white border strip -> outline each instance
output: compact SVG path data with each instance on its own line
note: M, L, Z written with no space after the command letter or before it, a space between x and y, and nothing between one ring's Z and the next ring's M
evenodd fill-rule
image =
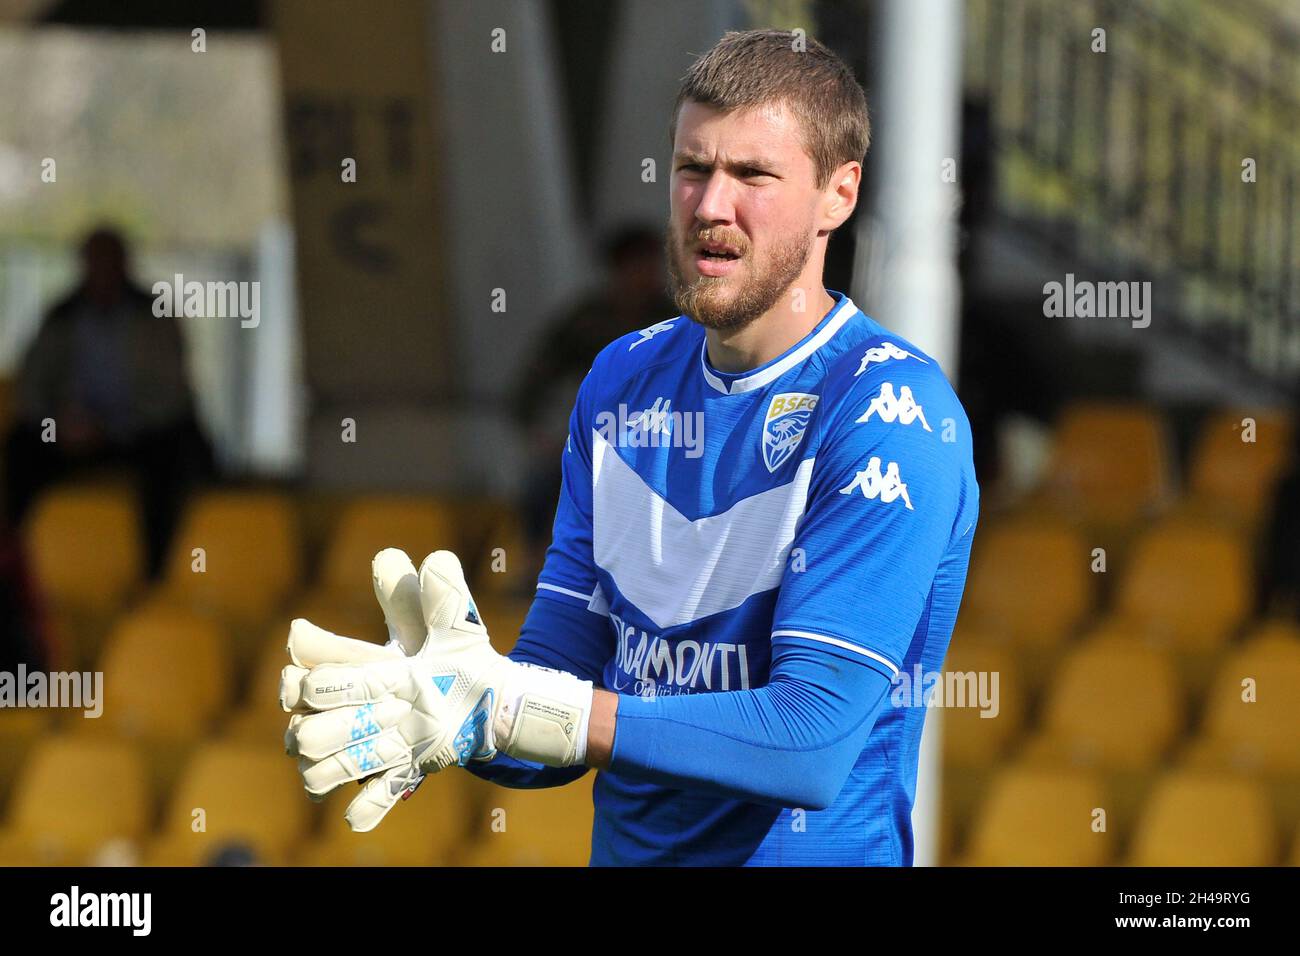
M813 633L793 630L778 630L772 632L771 637L786 636L802 638L831 645L855 652L884 664L897 676L899 672L899 668L886 658L866 649L843 640Z
M582 593L572 590L538 581L537 590L549 590L570 596L581 600L588 603L592 601L594 595Z

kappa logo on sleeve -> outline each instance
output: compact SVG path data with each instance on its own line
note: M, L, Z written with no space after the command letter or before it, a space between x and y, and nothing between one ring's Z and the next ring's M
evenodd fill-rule
M895 395L893 383L886 382L881 385L879 393L871 402L863 415L857 419L855 423L867 423L875 415L885 422L891 424L897 422L905 426L910 425L919 420L927 433L932 431L925 417L922 406L917 403L910 387L905 385L900 387L899 392Z
M766 414L761 440L764 462L769 472L774 472L791 457L799 445L819 399L819 395L804 393L781 393L772 398Z
M638 332L639 338L631 343L628 348L629 352L638 346L647 342L660 333L668 331L672 329L676 320L672 320L658 323Z
M882 475L881 469L882 459L872 456L865 469L858 471L850 484L839 490L839 494L850 494L856 490L860 490L864 498L871 500L877 499L887 504L901 498L908 510L914 510L908 492L907 485L902 481L898 464L890 461Z
M925 360L903 349L891 342L886 342L881 345L869 348L865 351L858 370L854 373L855 377L862 375L872 363L878 364L890 360L914 359L924 364L928 364Z

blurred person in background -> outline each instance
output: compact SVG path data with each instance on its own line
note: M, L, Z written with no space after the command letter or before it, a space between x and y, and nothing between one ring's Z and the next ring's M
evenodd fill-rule
M17 377L15 423L6 440L5 515L15 529L40 493L57 481L108 471L128 472L140 494L150 575L157 573L188 489L212 472L212 453L196 419L181 330L176 318L154 316L152 296L130 279L128 247L120 231L102 226L89 233L81 248L82 278L72 293L49 311L20 366Z
M551 537L551 524L560 494L561 477L559 464L574 398L597 353L608 343L633 330L649 326L676 312L668 293L661 231L648 225L628 224L614 231L603 245L609 275L604 286L558 314L548 327L521 378L512 401L513 416L525 433L528 458L520 510L523 518L529 572L521 580L535 580Z

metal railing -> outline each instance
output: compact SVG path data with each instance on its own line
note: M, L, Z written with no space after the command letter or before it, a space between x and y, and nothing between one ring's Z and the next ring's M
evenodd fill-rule
M968 96L987 102L994 126L999 210L1015 217L1058 253L1097 271L1137 273L1154 281L1166 304L1158 327L1191 340L1271 383L1291 391L1300 381L1300 251L1296 194L1300 171L1300 48L1295 19L1261 0L1228 4L1138 0L970 0L966 9L965 85Z

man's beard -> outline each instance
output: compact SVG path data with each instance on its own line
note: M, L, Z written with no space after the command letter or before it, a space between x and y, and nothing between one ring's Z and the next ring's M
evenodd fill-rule
M684 275L679 256L685 250L676 244L671 225L667 231L669 248L666 255L675 303L682 314L709 329L735 331L742 329L770 310L799 276L807 262L812 244L811 235L800 234L776 245L768 257L768 269L762 270L750 267L751 274L742 285L729 296L724 284L736 282L734 276L722 277L697 276L688 280ZM691 243L699 242L699 236L694 236ZM753 256L752 246L745 255Z

